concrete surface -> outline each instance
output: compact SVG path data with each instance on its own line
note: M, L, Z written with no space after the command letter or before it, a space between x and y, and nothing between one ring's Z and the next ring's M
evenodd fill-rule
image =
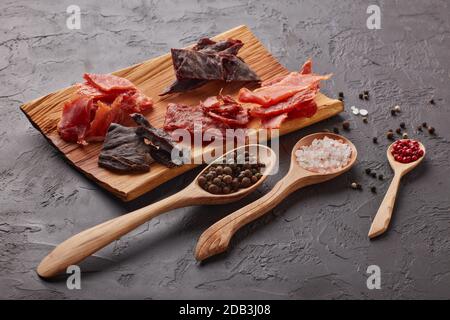
M449 154L450 6L445 0L415 1L239 1L104 1L93 4L89 1L32 1L17 0L0 2L0 123L0 298L11 299L126 298L153 299L168 298L347 299L450 298L450 245ZM66 164L62 158L30 124L18 108L22 103L79 81L83 72L109 72L167 52L171 48L189 44L200 37L214 35L240 24L247 24L282 63L294 71L308 56L313 58L318 72L334 72L334 77L324 85L323 91L333 97L340 91L345 92L347 109L352 105L363 106L370 111L369 125L348 113L282 138L281 172L256 194L238 203L221 207L195 207L179 210L154 220L106 248L80 266L83 270L81 290L68 290L64 278L46 282L36 276L35 269L42 257L64 239L86 228L162 198L179 190L193 178L197 171L186 174L131 203L125 204L112 197ZM359 149L359 163L351 172L331 182L302 190L291 196L268 215L244 229L233 239L231 251L202 264L195 263L193 249L200 234L212 223L263 194L287 171L290 149L298 139L308 133L340 125L343 119L350 119L352 130L346 134ZM401 121L405 122L410 136L421 140L429 150L425 162L404 179L389 233L375 241L368 241L367 231L392 175L384 156L388 142L384 136L389 128L396 129ZM71 4L79 5L82 11L81 30L66 29L66 7ZM378 4L381 8L381 30L369 30L366 26L368 4ZM381 269L381 290L369 290L366 286L368 265L378 265ZM414 128L424 120L436 128L437 136L417 132ZM367 166L385 175L386 181L374 180L363 173ZM364 192L352 191L347 185L356 180L363 184ZM363 90L370 90L371 100L363 103L356 96ZM392 118L388 109L397 104L403 108L400 115ZM379 136L379 145L371 143L372 136ZM378 194L372 194L368 188L374 184ZM435 105L428 103L434 97Z

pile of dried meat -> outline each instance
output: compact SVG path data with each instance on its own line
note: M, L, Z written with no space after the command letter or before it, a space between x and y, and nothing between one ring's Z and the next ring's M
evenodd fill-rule
M289 117L295 118L298 117L311 117L316 113L317 109L314 99L319 91L319 85L321 80L329 79L332 75L317 75L312 73L312 61L308 60L303 66L299 72L292 72L285 76L279 77L267 82L262 83L261 87L253 91L246 88L242 88L239 93L238 98L240 102L245 102L254 103L260 105L250 110L251 116L261 118L262 126L266 128L279 128L283 121Z
M246 127L250 119L249 118L248 110L241 105L230 96L226 95L211 96L196 106L190 106L172 103L168 105L165 118L164 129L168 131L173 131L177 129L184 129L193 134L194 130L204 132L211 129L217 129L223 136L226 129Z
M176 147L174 142L171 137L165 131L153 127L143 115L136 113L131 115L132 118L138 126L136 127L126 127L116 123L112 123L109 127L98 162L99 166L111 170L124 173L129 172L148 172L150 169L150 164L155 161L169 167L173 167L182 163L175 163L172 159L172 153Z
M126 79L109 74L84 74L85 83L77 84L77 94L73 99L65 103L63 107L62 117L57 127L58 132L62 139L68 142L75 142L84 146L89 141L102 141L111 123L123 123L129 116L132 113L145 111L152 107L153 103L151 99L141 92L133 83Z
M175 71L176 79L161 95L192 90L201 86L212 80L237 81L261 81L256 73L240 58L237 55L243 44L240 40L232 39L216 42L207 38L203 38L191 49L171 49L173 66Z

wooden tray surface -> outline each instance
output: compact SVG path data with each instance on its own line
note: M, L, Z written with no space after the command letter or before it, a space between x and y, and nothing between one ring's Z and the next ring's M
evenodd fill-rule
M76 88L72 86L47 95L22 105L21 108L31 122L77 169L103 187L125 201L130 201L171 179L195 167L195 165L185 165L177 168L169 169L157 163L152 164L150 172L141 174L117 174L101 168L97 164L98 156L101 149L101 143L92 143L84 147L63 141L55 130L60 118L63 103L72 97ZM223 88L223 93L236 96L243 84L233 83L213 82L191 92L160 97L157 95L175 79L170 53L112 73L129 79L141 90L155 101L154 108L145 115L155 127L163 127L167 103L172 102L178 102L190 105L197 104L208 96L215 95ZM239 26L212 38L216 40L231 38L243 40L244 45L239 54L246 62L264 81L280 75L289 73L265 48L247 26ZM338 100L333 100L320 93L315 100L318 106L318 112L311 118L292 119L284 122L278 134L283 135L336 115L343 111L343 104ZM259 120L254 119L248 127L259 128Z

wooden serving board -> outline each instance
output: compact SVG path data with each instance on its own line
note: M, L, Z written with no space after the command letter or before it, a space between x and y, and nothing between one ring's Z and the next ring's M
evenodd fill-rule
M56 128L60 118L63 103L73 97L76 88L72 86L47 95L22 105L21 109L36 128L80 171L106 189L125 201L132 200L165 182L195 167L195 165L184 165L180 167L169 169L157 163L152 164L150 172L141 174L117 174L101 168L97 164L98 156L101 149L102 143L93 143L83 147L63 141L58 134ZM223 88L223 93L236 96L243 83L235 83L213 82L191 92L160 97L157 95L175 79L170 53L112 73L126 78L133 82L137 87L154 100L154 107L145 115L155 127L163 127L167 103L172 102L196 105L208 96L215 95ZM246 26L239 26L212 38L216 40L231 38L243 40L244 46L238 54L264 81L289 72L265 49L263 45ZM333 116L343 111L343 104L338 100L333 100L320 93L316 99L319 111L311 118L302 118L289 120L283 123L278 134L283 135ZM259 128L259 120L254 119L248 127ZM252 89L257 86L251 84L248 88ZM80 82L84 81L80 73ZM299 65L305 62L299 60Z

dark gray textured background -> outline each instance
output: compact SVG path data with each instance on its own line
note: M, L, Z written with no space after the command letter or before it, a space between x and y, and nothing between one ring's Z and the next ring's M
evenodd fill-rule
M262 298L266 299L341 298L450 298L450 247L449 152L450 8L447 0L419 1L200 1L104 1L93 4L88 1L1 1L0 15L0 298L147 298ZM309 57L313 57L317 73L334 72L334 77L324 85L323 91L330 96L345 91L347 109L352 105L369 109L371 122L365 124L347 111L340 116L282 138L281 172L256 194L238 203L220 207L196 207L181 209L155 219L103 250L83 264L82 290L67 290L64 279L47 282L40 280L35 272L36 265L56 245L68 237L89 227L172 194L188 184L198 171L185 174L131 203L121 203L67 165L62 158L30 124L18 108L22 103L79 81L84 71L106 73L166 53L170 48L188 45L203 36L211 36L241 24L247 24L275 56L290 69L295 70ZM245 228L233 239L231 251L200 265L193 258L193 249L200 234L215 221L265 193L287 170L290 151L295 142L306 134L338 124L348 118L354 130L346 134L359 149L359 162L353 170L333 181L301 190L288 198L267 216ZM392 174L384 157L388 142L384 136L387 129L397 127L400 121L406 122L410 136L422 140L428 151L425 162L404 179L389 233L371 243L367 237L368 228L389 183L368 178L362 171L369 166L391 179ZM77 3L82 9L82 30L74 31L66 29L66 6ZM366 267L372 264L380 265L382 275L382 290L368 290L366 286ZM366 29L367 6L374 3L381 5L382 30ZM437 128L437 136L416 132L415 126L425 120ZM364 89L371 90L370 102L360 102L356 95ZM347 187L354 179L362 182L365 191L356 192ZM388 109L398 103L402 108L401 116L393 118ZM372 184L379 188L376 196L368 190ZM375 146L370 140L376 134L381 142ZM437 102L434 106L427 102L432 98Z

